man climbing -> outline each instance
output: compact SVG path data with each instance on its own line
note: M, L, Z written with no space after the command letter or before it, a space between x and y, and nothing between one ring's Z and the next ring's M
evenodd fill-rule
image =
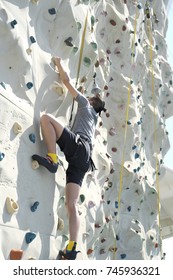
M76 249L79 229L79 216L77 208L77 203L83 179L88 170L93 167L93 162L91 158L92 145L98 116L102 111L105 111L105 102L98 96L99 95L87 98L78 91L71 83L68 75L65 71L61 63L61 59L58 57L53 60L60 75L61 80L67 88L69 92L78 104L78 107L73 126L71 130L63 126L52 116L45 114L42 116L40 121L43 138L47 148L47 156L43 157L38 155L33 155L32 158L48 169L50 172L55 173L58 168L58 157L56 154L56 142L64 154L68 163L68 167L66 171L66 187L65 191L66 197L66 202L69 220L69 242L65 250L60 252L64 258L72 260L76 258L77 253Z

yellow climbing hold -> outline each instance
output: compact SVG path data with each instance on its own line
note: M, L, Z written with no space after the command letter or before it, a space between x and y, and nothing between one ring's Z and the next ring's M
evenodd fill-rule
M18 205L12 198L8 197L6 199L6 208L9 214L11 214L15 213L19 210L19 206Z
M22 127L19 123L15 122L13 126L13 131L16 135L20 133L22 133Z

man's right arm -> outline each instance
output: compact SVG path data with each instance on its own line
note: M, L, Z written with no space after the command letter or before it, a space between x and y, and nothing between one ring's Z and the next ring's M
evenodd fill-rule
M75 98L77 97L78 93L78 92L72 84L71 85L70 79L68 75L65 71L61 63L61 59L59 57L55 57L57 58L54 58L54 62L58 69L60 76L61 80L67 88L71 95Z

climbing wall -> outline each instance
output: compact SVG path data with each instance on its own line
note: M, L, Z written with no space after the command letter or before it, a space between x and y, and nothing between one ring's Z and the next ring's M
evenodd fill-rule
M32 165L31 156L35 153L45 155L47 151L42 139L39 123L42 113L51 113L64 125L68 125L71 109L72 100L54 68L52 57L59 55L74 84L83 89L85 96L92 96L94 77L96 87L101 89L101 97L105 100L107 111L98 122L94 145L93 157L97 170L86 174L78 203L81 224L78 248L82 253L77 255L79 259L163 259L162 244L162 234L160 220L159 179L162 175L163 159L169 148L169 140L165 125L165 119L171 116L173 111L172 103L173 99L172 76L170 65L167 61L167 50L165 38L168 23L164 1L161 0L159 6L156 0L150 1L90 0L41 0L6 1L2 0L0 4L0 35L1 39L0 46L0 185L0 259L56 259L59 250L64 248L68 240L68 220L64 195L66 162L63 154L57 149L61 163L56 174L51 174L44 168L37 169Z

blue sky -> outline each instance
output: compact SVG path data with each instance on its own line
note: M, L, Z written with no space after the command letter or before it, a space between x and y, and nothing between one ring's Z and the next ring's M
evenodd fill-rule
M169 22L168 25L168 29L166 38L168 49L168 60L173 70L173 34L172 30L173 22L173 6L171 3L171 7L168 12L168 18ZM170 117L170 118L166 120L166 124L167 130L169 134L170 148L164 159L164 164L168 167L172 169L173 169L173 117ZM166 260L172 263L173 257L173 238L170 238L163 240L163 250L166 254Z

